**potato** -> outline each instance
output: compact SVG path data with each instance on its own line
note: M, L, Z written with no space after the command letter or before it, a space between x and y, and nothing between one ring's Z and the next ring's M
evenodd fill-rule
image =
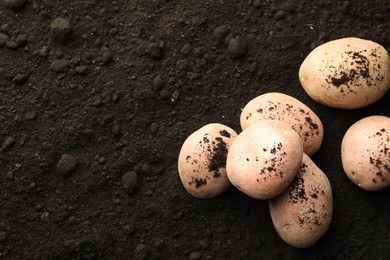
M354 109L364 107L373 103L383 97L390 87L390 60L388 52L380 45L374 42L358 38L350 37L331 41L321 45L314 49L306 58L301 65L299 72L299 79L304 89L310 97L319 102L330 107L348 109Z
M327 231L331 223L333 211L333 197L330 183L327 177L313 162L305 153L299 171L290 186L281 194L275 198L269 201L270 212L273 224L277 232L284 241L293 247L302 248L306 248L311 246L317 242Z
M304 152L310 156L317 152L320 148L322 143L324 131L322 123L318 116L307 106L295 98L285 94L274 92L263 94L248 102L241 112L240 123L243 130L250 125L257 121L269 119L282 121L289 124L299 135L303 141Z
M293 179L299 168L302 159L303 151L303 146L302 141L298 134L286 123L275 120L264 120L254 123L239 134L233 142L231 146L227 157L226 168L227 174L229 179L232 184L244 193L251 197L258 199L268 199L276 196L286 189Z
M180 151L178 161L178 170L180 179L185 189L193 196L200 199L206 199L213 198L221 194L231 186L226 174L226 158L231 144L237 134L234 130L222 124L216 123L212 123L204 126L190 135L183 144Z
M347 177L355 184L364 189L370 191L375 191L383 189L390 186L390 117L374 115L362 119L353 124L344 135L341 146L341 155L343 168Z

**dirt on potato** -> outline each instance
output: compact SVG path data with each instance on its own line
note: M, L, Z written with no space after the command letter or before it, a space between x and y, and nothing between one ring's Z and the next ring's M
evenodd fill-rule
M344 174L341 163L340 148L342 138L348 127L363 117L376 114L390 116L390 94L368 107L356 110L331 109L315 102L303 91L298 78L299 65L314 47L331 40L351 36L372 40L390 50L390 2L379 0L370 1L216 0L176 0L71 1L5 0L0 2L0 259L303 259L390 259L390 189L374 192L367 192L354 185ZM233 187L215 199L201 200L191 197L182 187L177 170L177 160L181 145L192 132L209 123L222 123L240 132L240 112L247 102L258 95L273 91L291 95L310 107L321 118L325 131L322 147L312 158L328 177L332 186L334 201L334 214L330 229L315 245L307 249L296 249L283 242L273 227L267 202L249 198Z

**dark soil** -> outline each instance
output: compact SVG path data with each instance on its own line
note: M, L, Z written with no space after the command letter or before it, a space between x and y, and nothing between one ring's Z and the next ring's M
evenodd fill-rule
M315 102L306 95L298 80L298 70L302 61L313 48L326 41L348 36L355 36L373 40L390 50L390 2L381 0L371 1L355 1L187 0L67 1L5 0L0 2L0 257L6 259L390 259L390 189L369 193L352 184L343 172L340 157L340 141L350 125L362 117L375 114L390 116L390 94L371 106L356 110L331 109ZM278 91L296 97L315 111L325 125L325 136L322 148L312 159L327 174L332 185L334 200L334 215L330 230L310 249L296 249L283 242L274 229L269 215L268 202L251 199L233 187L217 198L209 200L194 199L184 189L177 173L177 159L181 145L189 134L206 124L213 122L223 123L238 131L240 110L250 99L268 91Z

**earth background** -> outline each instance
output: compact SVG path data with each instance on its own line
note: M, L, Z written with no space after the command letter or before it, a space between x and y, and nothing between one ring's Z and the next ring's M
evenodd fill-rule
M390 93L370 107L354 110L331 109L315 102L304 91L299 82L298 71L305 56L319 44L338 38L353 36L373 40L390 50L390 1L329 1L191 0L65 1L4 0L0 4L0 259L390 259L390 189L369 193L352 184L343 173L340 156L341 140L348 127L363 117L376 114L390 116ZM177 159L181 145L188 136L203 125L214 122L225 124L240 132L239 119L240 112L247 102L259 94L276 91L291 95L309 106L323 120L325 135L321 150L311 158L327 175L332 185L334 201L334 214L330 229L315 245L307 249L296 249L283 242L274 229L269 215L268 202L252 199L232 187L216 199L202 200L193 198L184 189L177 173ZM57 27L51 23L57 18L64 18L68 25L62 19Z

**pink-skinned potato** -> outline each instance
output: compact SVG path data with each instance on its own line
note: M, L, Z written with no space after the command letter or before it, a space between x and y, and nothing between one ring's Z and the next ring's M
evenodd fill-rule
M331 185L326 175L314 163L307 154L304 154L299 171L290 186L281 194L275 198L269 201L270 212L273 224L278 234L285 242L294 247L299 248L308 248L317 242L327 231L331 224L333 212L333 199Z
M314 49L305 59L302 63L299 70L299 79L303 88L310 97L321 104L331 107L345 109L355 109L367 106L377 101L383 97L390 88L390 59L389 54L385 48L379 44L369 40L353 37L348 37L330 41L323 44Z
M184 142L181 148L178 159L178 170L180 179L186 191L193 196L200 199L210 199L218 196L227 190L231 185L226 173L226 158L230 147L237 134L234 130L227 126L217 123L211 123L202 127L190 135Z
M226 166L227 174L230 181L234 186L247 195L256 199L269 199L276 196L286 189L294 178L300 166L303 154L303 146L302 141L298 134L286 123L276 120L263 120L254 123L239 134L233 142L230 148L227 159Z
M303 141L304 152L310 156L316 153L320 148L323 140L324 128L320 119L310 108L294 97L278 92L270 92L258 96L249 101L242 110L240 117L241 128L244 129L257 121L264 120L278 120L289 124L299 135Z
M376 191L384 189L390 186L390 117L376 115L372 115L364 118L356 122L348 129L343 138L341 146L341 155L343 168L346 175L352 182L361 188L370 191Z

